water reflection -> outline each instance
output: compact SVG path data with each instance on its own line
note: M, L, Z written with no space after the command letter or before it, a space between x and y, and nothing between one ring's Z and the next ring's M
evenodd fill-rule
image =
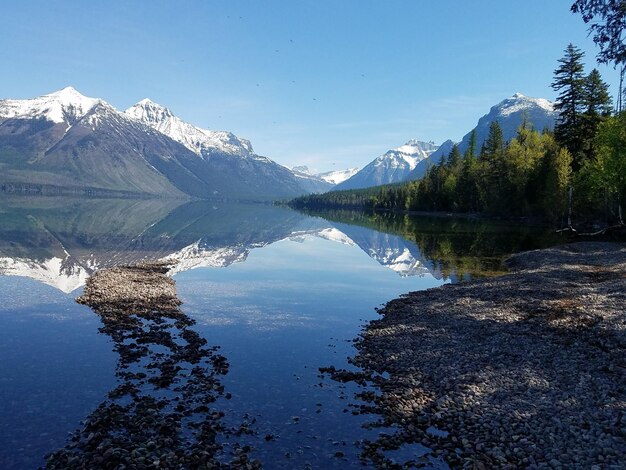
M130 370L106 371L84 379L88 382L100 379L99 388L81 403L81 410L53 431L10 405L20 395L20 407L44 408L53 416L68 416L67 408L76 407L76 402L40 404L41 398L29 390L37 387L55 392L55 381L37 376L44 366L35 370L30 388L7 387L1 413L8 423L24 420L19 439L9 438L8 424L0 443L12 443L0 451L0 467L22 469L51 450L64 448L66 432L79 427L76 416L85 417L88 426L104 414L117 416L132 429L135 417L145 412L120 392L143 387L154 370L146 366L176 356L179 341L189 330L219 346L230 367L228 375L217 375L210 360L204 364L206 374L224 386L233 399L213 395L223 416L224 429L237 429L241 423L258 419L248 443L253 449L251 456L274 468L301 468L311 464L320 468L359 467L359 451L351 445L358 440L378 438L361 428L369 417L353 414L346 401L354 391L319 379L318 367L330 364L349 368L341 359L353 355L351 340L358 335L362 322L375 318L375 307L405 292L438 286L444 282L498 270L500 260L507 252L536 247L535 237L522 229L479 222L332 212L316 218L277 206L150 200L74 200L59 198L4 198L0 202L0 273L28 277L56 288L41 285L60 308L41 303L41 295L24 295L36 283L17 277L0 279L0 350L12 352L11 363L3 363L7 383L22 381L21 363L41 364L40 351L26 340L42 327L40 318L65 310L67 344L60 344L55 352L66 363L82 357L95 340L94 321L79 323L74 312L76 291L96 270L121 264L170 259L178 261L173 271L189 325L165 331L177 338L164 351L160 326L135 344L147 346L149 355L130 367L132 375L124 375ZM67 447L54 455L61 467L89 447L91 432L81 429ZM103 330L117 352L125 350L129 331L112 329L101 315ZM222 434L220 445L230 457L245 437ZM46 443L25 451L20 445L47 431L52 434ZM72 345L79 340L71 332L85 338L76 355ZM120 431L113 427L97 438L101 441ZM102 343L98 362L111 348ZM49 338L42 332L37 342L45 345ZM153 422L168 418L165 414L155 414ZM53 366L48 375L58 375L59 366ZM111 409L119 397L122 408ZM101 402L111 389L114 397ZM77 388L72 396L86 395Z
M0 274L30 277L66 292L75 291L96 270L125 263L172 258L179 262L172 274L200 267L225 267L245 260L251 250L285 239L301 240L308 235L359 247L373 259L403 276L431 275L438 279L452 279L502 272L501 261L508 254L554 243L554 237L544 230L478 221L331 211L314 218L284 208L260 204L234 204L161 200L75 200L59 198L3 198L0 202Z
M256 205L211 204L204 202L183 203L179 201L165 200L72 200L57 198L23 199L0 199L0 216L3 222L0 228L0 274L30 277L66 292L71 292L83 285L88 277L97 270L117 265L170 258L180 261L173 273L197 267L222 267L245 260L250 250L289 236L294 231L314 231L322 226L319 222L288 210L260 204Z
M502 263L506 257L517 252L543 248L564 242L564 238L551 228L512 222L440 216L417 215L333 210L309 214L323 217L358 243L361 248L381 263L407 275L428 273L438 279L449 279L453 282L462 279L502 274L506 271Z

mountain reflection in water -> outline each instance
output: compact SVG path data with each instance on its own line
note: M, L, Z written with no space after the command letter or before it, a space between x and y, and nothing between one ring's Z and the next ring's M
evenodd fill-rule
M403 276L419 276L427 273L438 279L452 279L497 273L505 256L513 252L540 247L554 242L554 237L544 231L482 221L343 212L330 212L314 218L285 208L262 204L239 204L200 201L184 203L174 200L142 200L39 198L14 197L0 199L0 274L25 276L55 287L67 293L74 291L96 270L122 264L169 259L179 262L171 274L199 267L225 267L245 260L251 250L285 239L296 240L312 236L359 247L373 259Z
M501 272L501 258L516 250L537 248L551 241L538 230L477 221L343 212L308 215L272 205L164 200L135 200L4 197L0 199L0 274L0 316L0 368L5 386L0 389L0 467L5 468L35 468L50 451L59 467L108 440L132 453L133 443L122 438L144 414L142 406L169 400L157 414L149 408L154 423L184 415L172 405L177 393L187 393L197 421L220 431L215 440L201 438L203 449L208 441L228 463L250 446L252 458L276 468L341 468L360 467L358 441L378 438L362 427L370 418L352 413L345 401L351 392L346 384L335 385L319 378L318 368L330 364L346 369L346 357L353 355L352 342L364 321L375 318L375 307L409 290L425 289L463 278ZM182 306L183 322L170 329L170 321L142 324L141 329L111 322L94 307L97 316L73 302L88 278L101 268L170 259L177 262L173 269ZM157 370L148 365L169 365L179 357L187 339L208 350L201 370L213 384L209 395L196 388L184 389L188 364L181 364L172 384L152 390L149 380ZM194 457L194 440L188 432L167 436L182 454ZM128 334L146 355L128 371L121 353L133 344ZM214 368L215 345L230 365L228 371ZM159 428L146 426L141 438L148 446ZM136 390L140 401L128 401L128 396L115 392ZM100 418L113 410L119 419L101 424ZM254 435L238 432L243 424L254 428ZM67 431L74 431L73 440L66 441ZM207 410L195 403L208 400ZM98 423L99 433L90 428Z

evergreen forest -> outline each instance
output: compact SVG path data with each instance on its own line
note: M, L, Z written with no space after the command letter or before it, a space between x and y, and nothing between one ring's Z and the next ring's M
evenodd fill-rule
M558 63L551 86L558 94L555 105L558 116L554 130L533 128L527 120L521 123L514 139L504 142L502 131L497 121L492 122L488 137L478 149L474 132L464 155L456 146L436 164L431 167L422 179L398 184L300 197L289 203L296 208L313 210L327 208L390 210L395 211L438 211L460 213L480 213L492 216L512 218L527 217L544 220L559 226L569 226L586 223L623 224L623 205L626 198L626 112L622 108L622 89L615 108L607 85L596 68L585 74L582 51L570 43Z

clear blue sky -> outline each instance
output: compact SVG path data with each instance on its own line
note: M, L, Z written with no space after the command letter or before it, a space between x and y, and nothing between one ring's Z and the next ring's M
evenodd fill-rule
M0 36L0 98L29 98L71 85L86 95L102 98L121 110L146 97L165 105L183 119L204 128L229 130L251 140L256 151L286 165L306 164L321 171L364 165L383 152L412 138L440 143L449 138L459 140L491 106L518 91L530 96L555 98L550 86L553 72L569 41L585 50L588 71L595 65L596 50L580 17L568 12L572 0L527 0L522 2L483 0L376 0L308 0L54 1L19 0L0 5L2 32ZM616 92L617 73L611 68L601 67L600 71Z

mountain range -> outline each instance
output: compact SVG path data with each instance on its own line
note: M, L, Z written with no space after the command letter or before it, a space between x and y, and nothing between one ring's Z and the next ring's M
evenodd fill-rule
M435 165L441 160L442 156L447 157L455 142L449 139L438 146L431 142L426 143L416 140L411 140L399 147L386 152L372 161L361 170L342 183L337 184L332 190L343 190L363 188L417 179L423 177L430 166ZM525 120L536 129L540 131L546 128L553 129L557 115L553 103L545 99L528 97L520 93L515 94L492 107L489 112L480 118L475 128L469 131L458 144L461 154L468 148L472 131L476 132L477 147L475 152L479 152L483 143L487 138L491 123L497 120L501 127L505 141L511 140L516 134L518 127Z
M229 132L204 129L183 121L167 108L145 98L122 113L101 99L85 97L70 86L54 93L27 100L0 100L0 190L101 195L163 196L182 198L264 200L284 199L308 193L362 188L421 178L430 166L436 164L450 152L454 143L451 139L441 144L412 140L379 156L359 171L355 168L316 174L304 166L290 169L255 153L250 142ZM457 145L462 153L468 148L471 132L476 131L477 152L487 137L491 123L497 120L507 141L514 137L524 118L536 129L553 128L557 114L551 101L517 93L492 107Z
M337 184L332 190L341 190L356 189L404 181L419 162L424 160L439 148L432 142L424 142L416 140L410 140L400 147L388 151L371 162L362 169L342 183Z
M211 131L197 127L183 121L166 108L145 98L124 112L120 112L103 100L84 96L70 86L54 93L27 100L0 100L0 186L5 190L22 190L38 192L113 194L207 198L230 198L264 200L290 197L310 192L320 192L330 189L333 185L321 179L296 174L287 168L254 152L250 142L225 131Z
M338 170L319 173L314 173L305 165L299 166L292 167L292 171L296 174L319 179L333 185L339 184L348 179L358 172L359 168L351 168L343 170Z

